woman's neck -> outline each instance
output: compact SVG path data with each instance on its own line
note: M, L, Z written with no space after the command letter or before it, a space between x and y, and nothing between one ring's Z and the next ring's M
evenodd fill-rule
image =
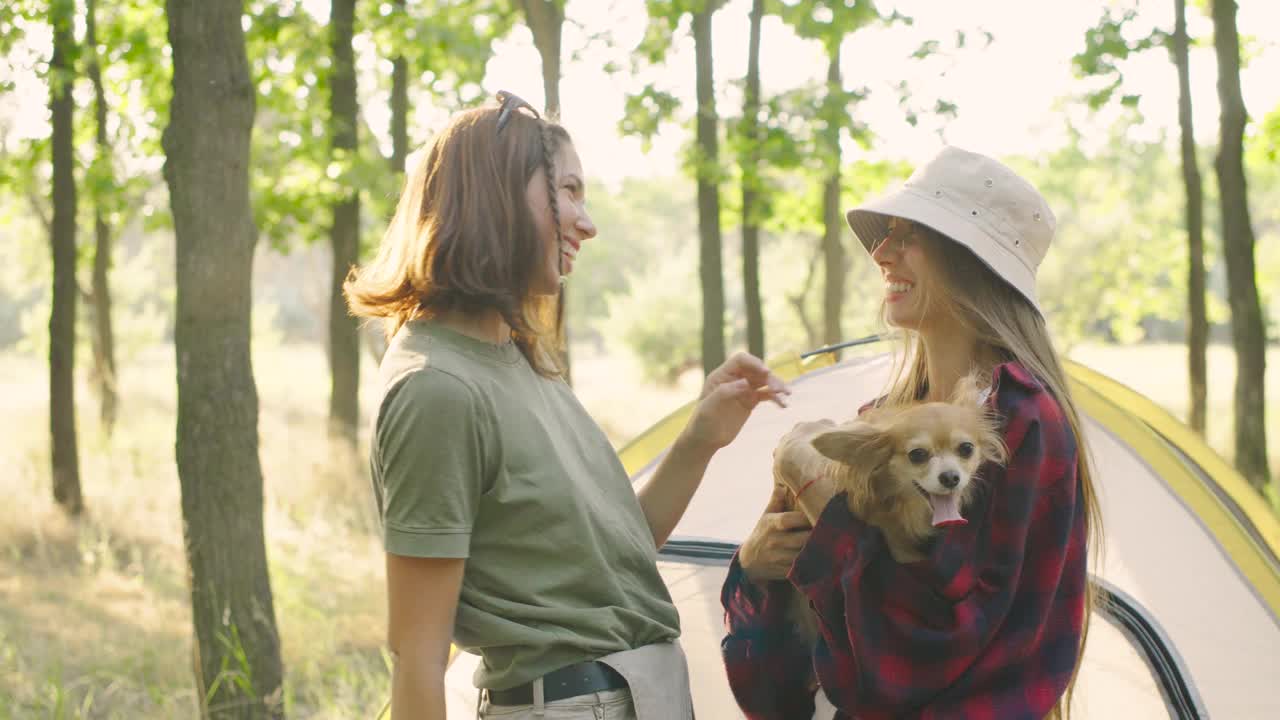
M948 401L956 385L962 378L976 371L983 373L978 379L981 388L989 382L988 371L1000 362L1000 356L986 345L979 342L975 334L957 325L948 329L921 334L925 357L928 383L927 401Z
M511 328L496 310L486 310L474 313L465 313L455 310L438 313L433 319L438 323L455 331L484 342L501 345L511 341Z

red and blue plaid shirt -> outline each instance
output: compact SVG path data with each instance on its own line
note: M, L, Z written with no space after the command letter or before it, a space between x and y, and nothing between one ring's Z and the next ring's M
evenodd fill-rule
M988 464L981 472L982 486L966 512L968 524L943 529L923 561L903 565L892 560L880 532L850 513L842 494L826 506L789 573L790 583L808 598L819 618L820 637L811 654L785 620L787 581L758 586L746 578L735 555L722 592L728 633L721 645L729 681L739 705L750 720L808 720L814 713L814 696L807 686L812 669L841 719L920 718L1013 719L1046 717L1070 682L1079 652L1087 585L1084 499L1078 477L1076 441L1060 405L1020 364L1008 363L996 368L993 403L1002 417L1010 458L1005 467Z

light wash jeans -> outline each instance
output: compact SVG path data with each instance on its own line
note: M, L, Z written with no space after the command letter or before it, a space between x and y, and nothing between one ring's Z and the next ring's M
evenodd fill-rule
M450 720L475 717L515 720L693 720L692 700L690 692L687 660L678 641L651 644L601 657L599 661L611 666L627 679L629 689L603 691L541 704L541 714L535 701L541 697L537 684L542 679L534 680L534 705L512 706L489 705L482 693L470 696L470 704L460 704L450 695ZM471 673L465 667L451 668L449 673ZM471 665L473 670L479 660L475 657Z
M483 700L478 714L480 718L499 720L637 720L630 690L618 689L597 692L545 703L540 706L534 705L507 706L490 704Z

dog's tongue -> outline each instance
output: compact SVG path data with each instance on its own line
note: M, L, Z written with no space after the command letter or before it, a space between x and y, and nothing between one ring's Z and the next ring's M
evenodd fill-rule
M933 527L943 527L955 525L963 525L968 522L960 515L958 495L954 494L941 495L929 494L929 501L933 512L932 521Z

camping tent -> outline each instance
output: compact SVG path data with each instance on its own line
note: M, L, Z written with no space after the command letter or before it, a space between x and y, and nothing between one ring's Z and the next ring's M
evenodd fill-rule
M1083 414L1094 459L1103 514L1104 556L1094 575L1104 598L1095 611L1074 710L1083 718L1280 718L1280 523L1244 480L1188 429L1141 395L1081 365L1070 365L1071 387ZM732 551L754 526L771 490L770 454L778 438L801 419L847 418L886 387L890 358L879 355L836 362L833 353L821 352L804 359L795 356L773 365L777 372L793 382L789 409L761 405L733 444L718 453L690 507L660 555L660 568L682 616L682 644L689 656L698 719L741 718L727 685L719 651L724 622L718 595ZM686 420L691 408L685 407L664 419L619 452L634 482L643 483ZM453 707L475 707L468 660L456 663L449 673Z

